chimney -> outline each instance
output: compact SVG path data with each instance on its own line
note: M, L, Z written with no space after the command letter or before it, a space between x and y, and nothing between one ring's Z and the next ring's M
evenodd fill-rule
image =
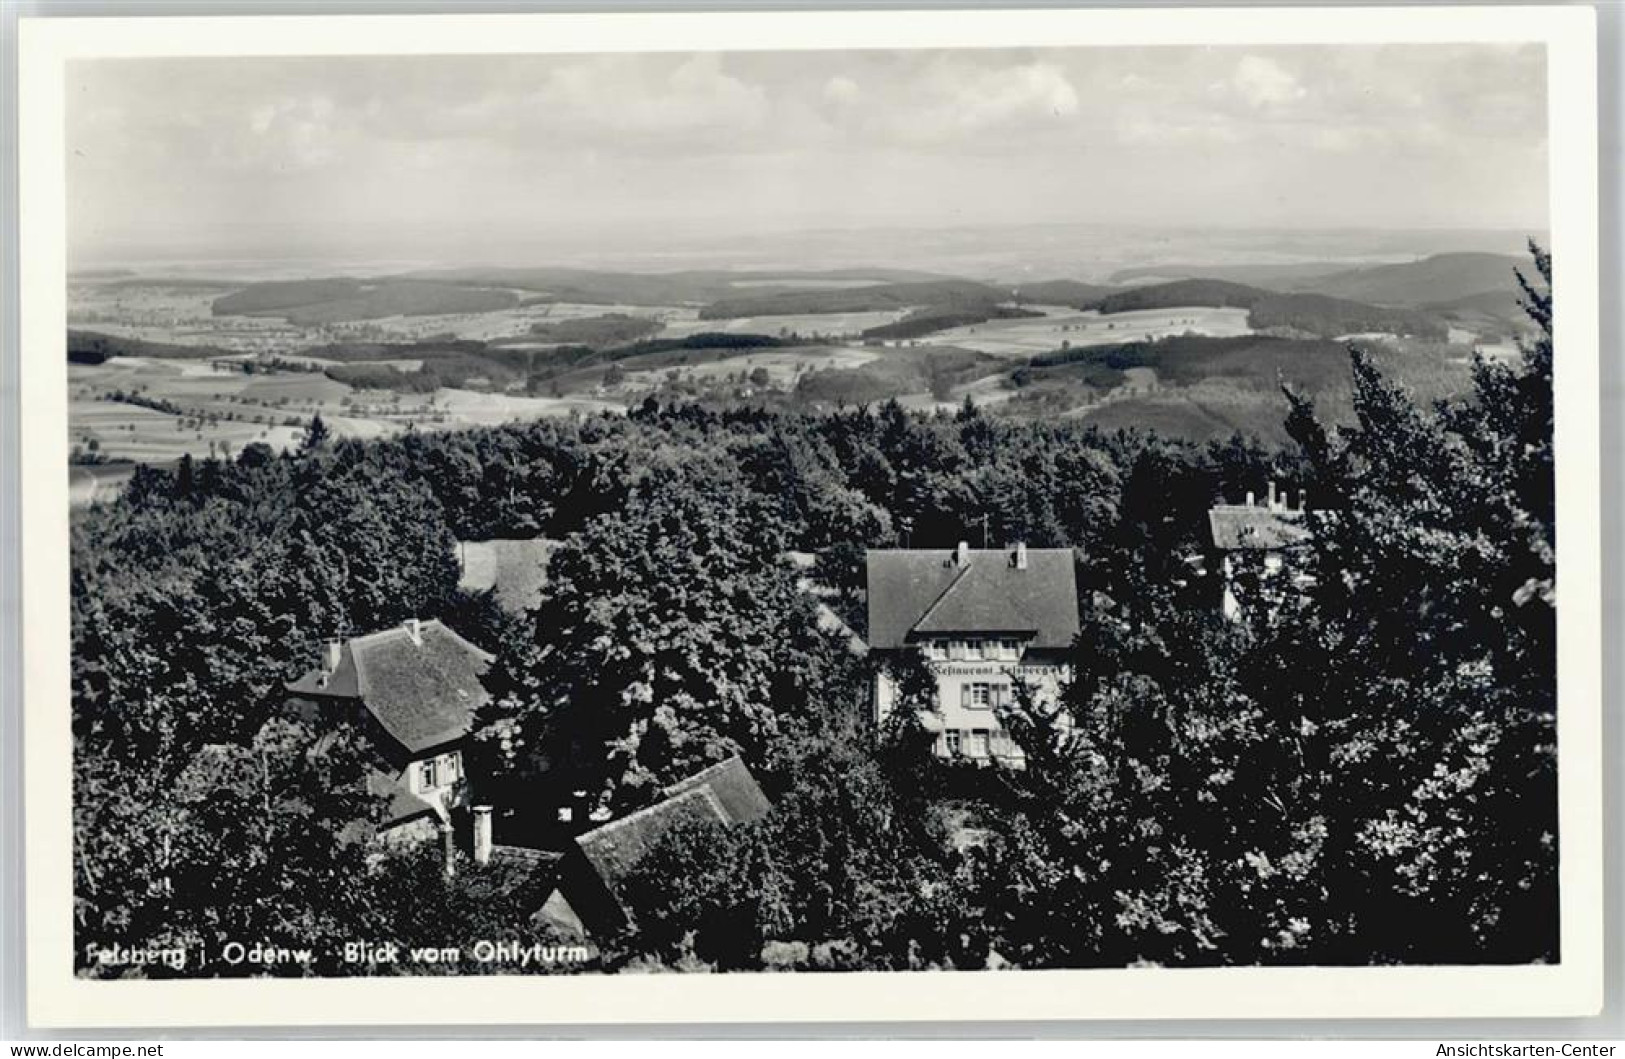
M1268 508L1272 511L1277 510L1278 507L1276 482L1272 479L1268 485Z
M1017 542L1014 546L1014 551L1012 560L1014 568L1018 570L1026 570L1028 566L1028 561L1027 548L1024 542Z
M1255 495L1252 491L1248 491L1246 495L1246 507L1252 507L1255 503Z
M447 877L452 877L456 874L455 869L456 852L453 829L449 821L443 819L440 823L439 828L444 857L444 870Z
M492 805L478 805L472 807L473 827L473 856L476 864L485 865L490 861L493 843L492 828Z
M1307 495L1306 490L1300 488L1298 495L1298 509L1301 511L1307 511Z
M339 638L330 638L325 641L323 656L323 666L324 674L329 675L336 671L341 659L343 643Z
M412 618L403 623L405 629L414 645L418 646L422 646L421 625L420 619Z
M955 565L959 568L963 569L969 565L969 547L967 542L963 541L958 543L955 554Z

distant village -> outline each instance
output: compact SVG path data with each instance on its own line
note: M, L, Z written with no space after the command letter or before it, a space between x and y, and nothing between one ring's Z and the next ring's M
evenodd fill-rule
M619 818L591 805L584 791L558 804L502 804L471 765L479 711L490 697L481 680L496 659L438 620L413 621L327 641L313 668L286 686L286 705L320 730L356 725L373 752L367 790L386 805L380 818L353 825L380 850L437 847L448 875L464 864L508 866L534 899L533 921L569 938L606 939L635 925L619 886L672 827L688 821L732 826L760 819L773 809L744 759L731 756L663 789L658 802ZM883 661L908 657L923 661L935 684L935 707L919 714L936 756L989 767L1024 769L1024 755L1001 722L1001 711L1020 695L1053 701L1072 676L1067 654L1081 628L1076 553L1067 548L1030 548L1018 542L1004 548L872 549L865 554L867 627L856 632L822 601L810 554L785 557L800 572L799 588L817 600L820 627L843 636L851 651ZM1234 581L1241 556L1251 556L1267 575L1280 572L1286 553L1308 541L1303 496L1293 503L1271 483L1266 494L1211 508L1207 549L1186 558L1193 577L1210 586L1213 606L1232 618L1240 611ZM540 599L555 541L536 538L459 542L462 589L490 593L505 610L526 611ZM891 666L876 665L868 712L877 732L903 701ZM201 791L237 747L213 744L197 757L185 785Z

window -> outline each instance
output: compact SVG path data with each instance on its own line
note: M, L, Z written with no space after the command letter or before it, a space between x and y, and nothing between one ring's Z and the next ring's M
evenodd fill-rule
M444 783L453 783L461 777L460 752L453 752L442 756L441 763Z
M967 645L965 640L951 640L949 646L950 659L961 660L965 659L967 652Z
M927 658L934 661L942 661L948 657L948 651L945 642L940 640L931 640L924 643L924 648Z
M968 683L961 686L961 707L967 709L989 709L1004 705L1009 699L1009 685L1002 683Z
M985 729L972 729L971 734L971 746L970 753L972 757L985 758L989 756L989 731Z
M955 729L950 729L945 732L945 738L947 750L950 755L957 756L962 753L962 731Z
M421 788L425 790L431 790L438 787L436 761L428 760L421 763Z
M1020 656L1020 646L1019 641L1012 639L999 640L1000 656L1008 660L1018 660Z
M968 641L967 646L966 656L968 660L978 661L984 659L984 642L974 640Z

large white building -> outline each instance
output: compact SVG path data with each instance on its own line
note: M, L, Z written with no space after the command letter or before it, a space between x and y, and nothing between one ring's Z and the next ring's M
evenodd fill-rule
M1030 549L1020 544L1004 549L972 549L962 542L955 550L872 550L866 555L869 647L876 652L919 652L936 681L936 709L921 718L936 734L938 755L1019 764L1022 756L1000 722L999 707L1014 700L1019 683L1052 700L1071 675L1066 655L1080 629L1074 558L1070 549ZM875 721L882 722L896 706L898 689L882 665L872 694Z
M1311 534L1305 519L1304 494L1300 491L1297 506L1293 506L1287 494L1279 491L1272 480L1263 503L1256 503L1254 494L1249 491L1243 504L1220 503L1209 510L1210 546L1198 564L1205 574L1216 578L1220 609L1227 618L1238 619L1243 611L1235 590L1238 560L1244 555L1261 557L1262 571L1267 579L1280 577L1287 556L1307 546ZM1299 587L1308 583L1308 577L1294 572L1291 582Z

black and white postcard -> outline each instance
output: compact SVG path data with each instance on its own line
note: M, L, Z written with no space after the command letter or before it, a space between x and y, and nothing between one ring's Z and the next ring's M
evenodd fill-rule
M534 1023L1589 1014L1602 998L1594 29L1585 8L1430 8L24 20L22 141L29 966L32 1018L54 1025Z

